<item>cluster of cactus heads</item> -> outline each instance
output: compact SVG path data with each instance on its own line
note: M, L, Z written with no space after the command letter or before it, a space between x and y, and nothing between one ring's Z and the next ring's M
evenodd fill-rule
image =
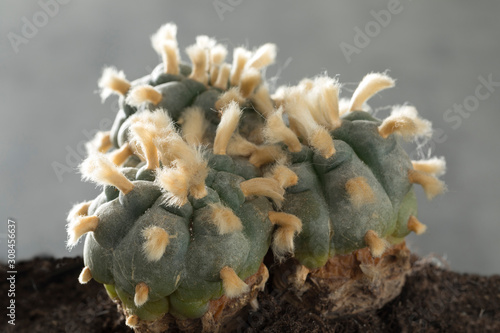
M419 117L415 108L407 105L395 106L390 116L381 121L371 115L365 101L380 91L394 86L394 80L384 74L372 73L365 76L349 100L339 99L340 83L325 75L303 80L297 85L280 87L271 95L261 71L275 60L276 46L268 43L253 51L240 47L234 50L232 64L226 63L227 49L210 37L200 35L186 50L192 65L181 62L174 23L161 27L150 40L163 61L148 76L129 82L123 72L107 67L98 83L103 100L114 93L119 96L121 108L110 131L99 133L87 146L89 156L79 167L84 178L103 186L103 192L94 200L75 205L68 217L68 245L72 248L85 233L84 268L80 276L81 284L93 278L104 285L111 297L120 299L128 315L127 324L134 327L141 320L152 321L168 313L178 318L199 318L207 312L210 302L222 298L235 299L249 292L248 279L258 273L262 276L261 289L268 275L262 260L270 250L278 263L292 256L302 265L305 279L309 270L321 268L332 257L368 247L372 257L380 257L390 246L400 243L409 232L422 233L427 227L418 220L413 184L422 185L429 199L444 191L444 184L436 178L445 171L444 159L411 161L398 142L432 134L431 124Z

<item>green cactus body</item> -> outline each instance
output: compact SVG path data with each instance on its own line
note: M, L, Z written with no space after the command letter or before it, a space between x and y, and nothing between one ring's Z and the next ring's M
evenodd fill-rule
M429 197L443 190L443 185L434 175L445 169L442 160L412 162L399 143L402 138L429 134L431 124L419 118L411 107L397 107L389 118L382 121L359 109L372 94L393 85L393 80L382 74L368 74L354 94L349 107L342 109L337 103L339 85L335 80L323 77L304 81L296 87L280 88L271 98L257 70L273 62L274 49L267 44L253 53L241 49L235 54L231 73L215 55L210 61L212 67L206 67L219 44L208 42L188 51L194 65L161 63L151 74L132 82L126 81L123 74L111 71L99 83L101 89L113 91L119 95L121 108L105 141L89 144L89 159L82 164L82 172L86 178L104 185L102 193L92 201L75 207L69 217L70 246L86 233L84 253L85 268L79 280L83 283L92 278L105 285L110 297L120 299L130 316L150 322L168 312L179 318L199 318L208 310L210 302L224 296L234 298L249 292L244 280L257 273L268 250L273 251L278 262L287 256L293 256L308 269L321 268L331 257L368 247L374 256L381 256L388 245L400 242L412 231L419 233L426 229L416 218L416 199L413 188L414 182L423 185ZM177 59L175 50L165 48L165 59ZM171 25L156 33L156 42Z

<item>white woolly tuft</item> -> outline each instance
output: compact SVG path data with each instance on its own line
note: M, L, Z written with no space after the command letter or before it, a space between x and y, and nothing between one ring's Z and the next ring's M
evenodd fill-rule
M426 195L429 200L433 199L435 196L443 193L446 191L446 187L444 183L432 175L421 171L413 170L409 170L409 181L412 183L416 183L422 186Z
M248 61L246 65L247 67L251 67L256 69L260 69L268 66L274 63L276 58L277 49L276 45L271 43L267 43L259 47Z
M365 235L364 238L365 243L367 244L373 257L381 257L387 248L388 248L389 244L385 239L379 237L379 236L376 232L372 230L368 230Z
M148 261L153 262L160 260L165 252L166 248L169 243L169 234L163 228L156 226L150 226L142 230L142 235L145 240L143 244L143 251Z
M213 147L214 154L225 155L228 143L236 128L238 124L241 115L241 111L237 102L232 100L223 110L221 120L217 128L216 134L214 142L214 149Z
M225 297L232 298L238 297L250 291L249 286L242 280L238 276L232 268L227 266L222 268L220 272L220 276L225 293Z
M189 181L185 172L182 170L175 168L168 168L165 167L157 169L156 173L156 177L155 181L157 185L161 187L165 193L165 203L168 205L176 206L180 207L187 203Z
M350 99L346 98L341 98L339 101L339 116L341 117L344 115L349 112L350 103Z
M273 253L276 259L280 262L284 260L287 254L294 254L294 238L295 232L293 228L287 227L279 227L275 232L273 238L272 247Z
M230 81L231 86L238 86L240 82L240 78L244 69L246 64L251 56L251 52L246 49L242 47L234 48L233 55L233 62L231 70Z
M130 105L137 107L141 106L145 102L151 103L156 106L162 99L162 94L153 87L149 85L139 85L132 89L126 98L126 102Z
M272 143L277 143L282 142L286 144L288 148L291 152L298 152L302 150L302 146L298 138L292 130L286 126L283 120L283 107L280 107L278 110L269 115L266 121L266 125L264 129L264 136L267 142Z
M281 212L269 211L269 218L272 223L279 226L274 235L272 248L275 256L279 261L283 260L285 256L289 253L293 254L294 250L294 236L302 231L302 222L297 216L290 214Z
M136 285L134 298L134 302L137 307L139 307L143 305L148 301L149 297L149 288L146 283L142 282L141 282Z
M89 207L92 202L93 201L87 201L79 203L78 203L74 205L68 214L67 218L66 219L67 222L70 222L82 216L87 216L88 210Z
M212 65L221 65L224 61L226 59L228 51L226 47L225 46L221 44L216 44L211 50L210 57L210 61Z
M228 144L226 151L227 155L234 156L243 156L248 157L257 150L257 146L249 141L243 137L238 133L234 133L231 138Z
M154 170L159 166L159 162L157 149L154 144L153 140L157 131L156 127L153 124L136 121L137 122L133 122L129 129L130 136L130 140L133 144L140 145L142 151L147 162L146 168L150 170Z
M209 125L205 118L204 112L200 107L196 106L187 108L183 111L182 120L180 121L183 135L183 137L189 145L196 146L203 144L203 139L205 132Z
M421 136L428 137L432 136L432 125L430 121L420 118L417 111L414 107L406 105L395 107L388 118L385 119L379 127L379 131L382 136L386 137L392 133L396 133L402 136L406 140L411 140L412 138Z
M285 190L283 189L275 179L257 177L244 181L240 183L240 188L245 196L246 197L254 195L261 196L265 196L272 199L279 207L284 199Z
M429 159L425 160L412 161L413 167L416 170L420 171L437 176L440 176L445 174L446 170L446 162L444 158L445 157L434 157Z
M79 239L85 234L89 232L93 232L97 227L99 222L99 218L94 215L92 216L80 216L70 221L67 226L67 235L68 233L67 247L70 249L74 247L78 242Z
M186 52L191 60L193 66L192 72L189 78L205 84L208 82L208 76L207 69L208 61L207 52L198 45L194 44L186 48Z
M349 111L361 111L364 103L374 95L381 90L389 88L394 87L396 81L387 75L383 73L368 73L362 80L356 89L352 96Z
M299 86L287 88L283 93L285 101L284 110L289 114L290 122L302 137L306 138L310 145L320 154L324 157L327 158L331 157L335 152L333 141L327 129L317 123L314 118L311 112L310 105L306 99L303 89Z
M216 226L220 235L231 233L243 230L243 226L241 220L234 213L231 209L219 203L214 203L210 205L212 211L211 218L211 222Z
M80 164L80 171L82 174L82 179L86 181L90 180L100 185L111 185L116 187L125 194L131 191L134 187L133 183L124 176L118 169L105 155L98 153L91 155Z
M126 325L129 327L133 328L137 327L137 326L139 322L139 317L136 315L131 315L126 318Z
M152 46L156 52L160 55L162 55L164 42L168 40L174 41L177 45L177 38L176 40L177 30L177 26L173 23L166 23L160 27L156 33L151 36L151 42Z
M163 42L162 51L162 58L164 66L164 72L170 74L175 75L179 74L179 62L180 58L178 46L176 41L172 40L167 40Z
M90 268L87 266L85 266L80 274L78 279L80 283L81 284L85 284L89 282L92 278L92 274Z
M130 88L130 84L128 80L127 80L123 71L119 71L114 67L105 67L101 77L98 81L98 86L100 89L100 95L103 102L113 93L125 96Z
M296 173L286 166L279 162L277 164L272 167L271 173L271 177L275 179L279 184L282 188L288 188L288 187L296 185L298 182L298 177Z
M261 84L257 89L251 100L256 110L262 114L266 118L270 116L274 111L274 107L273 102L269 93L269 89L267 84Z
M217 41L213 38L210 37L206 35L200 35L196 37L196 45L202 49L206 50L210 50L216 45Z
M238 87L233 87L221 94L215 104L216 111L217 110L221 110L227 107L230 103L235 102L239 105L244 104L245 100L241 95L239 90Z
M88 155L95 153L105 153L112 147L112 143L110 137L110 133L109 131L103 132L104 131L100 131L98 132L97 132L93 139L85 144L85 147Z
M228 63L223 63L218 70L216 79L212 84L213 86L222 90L226 90L228 85L229 75L230 75L231 67ZM215 72L214 74L213 72L214 76L215 78Z
M122 165L126 160L126 159L134 153L129 143L124 143L120 148L113 151L109 154L109 158L112 162L114 164L118 166Z
M331 130L332 130L340 126L339 113L339 103L338 98L340 87L339 82L335 79L325 76L319 76L314 81L313 95L317 98L318 102L319 112L318 118L322 120L320 124Z
M252 95L255 89L260 83L262 79L259 70L252 68L248 68L243 71L241 76L239 86L240 92L243 98L247 98Z
M258 168L262 167L264 165L268 164L273 163L282 159L286 156L285 155L280 146L276 145L262 145L258 146L257 145L255 150L249 158L249 162Z

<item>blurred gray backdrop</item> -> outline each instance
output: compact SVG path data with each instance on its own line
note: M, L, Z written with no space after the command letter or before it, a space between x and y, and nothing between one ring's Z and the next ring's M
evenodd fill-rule
M267 77L277 77L277 84L295 83L304 77L326 72L344 82L343 95L348 97L364 75L372 71L386 71L397 80L397 87L373 97L371 107L380 108L380 116L388 115L385 106L407 102L416 106L423 117L432 120L436 133L422 150L425 155L430 148L434 155L447 157L448 172L443 178L448 186L448 193L428 202L419 188L419 219L429 226L426 235L408 237L409 247L421 255L433 253L444 256L455 270L485 274L500 273L500 178L498 168L500 164L500 37L500 2L459 0L437 1L283 1L218 0L200 1L114 1L51 0L29 1L1 0L0 5L0 92L1 108L0 135L0 212L0 262L7 259L6 233L8 217L17 221L17 260L27 259L38 255L71 256L82 254L81 244L69 253L65 247L65 217L72 204L94 197L98 192L94 185L82 182L74 167L83 159L82 145L96 129L108 129L116 111L116 105L110 100L101 105L96 83L105 65L113 65L125 71L129 80L144 75L159 61L150 45L149 36L162 24L173 20L179 26L178 39L182 49L193 43L198 33L213 36L231 47L242 45L252 47L274 41L279 47L277 63L267 70ZM414 145L408 148L417 157Z

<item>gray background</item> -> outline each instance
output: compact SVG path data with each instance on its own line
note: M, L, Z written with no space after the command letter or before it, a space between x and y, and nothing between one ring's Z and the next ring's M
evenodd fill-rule
M279 47L277 63L266 72L268 77L278 75L278 84L295 83L302 78L326 71L331 75L339 74L340 81L344 83L343 95L348 97L359 80L368 72L389 70L390 75L398 80L397 87L376 96L370 103L375 107L409 102L419 109L422 116L432 121L438 133L424 151L432 146L433 154L446 157L449 171L444 177L449 189L447 194L428 202L418 188L420 207L419 218L430 227L425 235L408 237L408 244L421 256L433 252L447 257L453 269L484 274L500 273L500 212L499 191L500 87L496 87L460 124L444 119L445 112L456 104L472 101L481 76L500 83L499 53L500 1L401 1L401 12L393 15L387 25L372 33L373 38L347 61L339 45L343 42L353 45L357 29L374 28L375 19L371 11L387 10L389 1L354 2L350 1L219 1L232 4L230 10L219 16L214 8L214 1L72 1L59 7L58 13L51 17L15 52L8 38L13 33L22 37L23 17L32 23L42 9L37 1L1 0L0 5L0 94L2 119L0 123L0 160L1 262L6 260L6 218L14 218L18 225L18 260L40 255L68 256L81 254L81 244L70 253L65 248L65 217L72 204L95 197L97 189L91 184L81 182L74 166L85 156L78 152L82 142L87 140L85 132L107 128L117 109L112 102L100 103L96 83L104 65L114 65L124 70L130 79L142 76L159 61L150 46L149 37L163 23L174 21L179 26L178 40L183 49L193 43L196 35L203 34L216 37L231 47L243 44L251 47L274 41ZM69 168L58 177L52 166L55 161ZM69 151L77 153L66 162Z

